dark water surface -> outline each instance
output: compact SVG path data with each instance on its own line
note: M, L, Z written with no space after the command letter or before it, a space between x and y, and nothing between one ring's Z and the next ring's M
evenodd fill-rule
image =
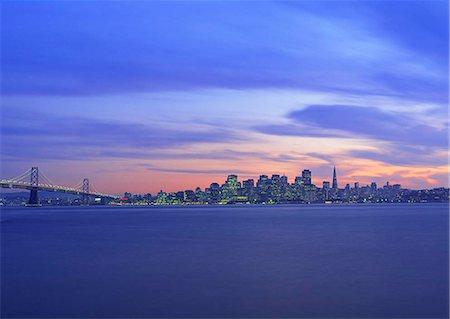
M292 317L390 317L448 317L448 204L398 204L394 205L331 205L132 208L116 207L22 208L1 209L1 317Z

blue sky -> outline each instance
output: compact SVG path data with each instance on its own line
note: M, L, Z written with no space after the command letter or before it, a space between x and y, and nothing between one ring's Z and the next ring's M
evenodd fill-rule
M448 107L448 3L444 1L35 1L4 1L2 9L2 175L13 176L32 165L38 165L62 184L88 175L107 191L154 191L162 187L171 190L207 185L213 180L222 180L227 172L238 172L244 177L254 177L261 173L285 173L292 178L303 168L312 168L316 184L331 176L332 165L336 163L342 182L397 181L414 188L447 185ZM124 180L120 187L110 181Z

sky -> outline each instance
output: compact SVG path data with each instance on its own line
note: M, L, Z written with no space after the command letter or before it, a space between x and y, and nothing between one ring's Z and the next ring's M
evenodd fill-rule
M237 174L240 179L257 178L261 174L286 174L291 182L304 169L312 170L313 183L320 186L324 180L331 181L334 164L337 170L339 186L358 181L362 186L374 181L381 185L388 181L415 189L448 186L449 17L448 1L238 1L6 1L2 2L1 36L2 40L1 178L11 178L35 165L57 184L71 186L88 177L96 190L107 193L173 191L207 187L212 182L222 183L228 174Z

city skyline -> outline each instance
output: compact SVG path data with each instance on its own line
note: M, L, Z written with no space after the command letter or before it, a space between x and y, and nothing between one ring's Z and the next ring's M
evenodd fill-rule
M339 187L337 175L336 165L333 165L332 177L331 181L323 178L320 182L314 181L311 169L304 169L291 180L284 174L261 174L257 176L244 176L242 182L238 180L238 174L232 173L227 174L224 184L220 185L219 180L210 181L209 187L207 186L197 185L191 189L183 188L175 190L166 190L160 189L158 193L166 191L172 193L190 191L195 188L197 190L206 190L214 185L218 187L223 187L232 179L237 188L247 188L245 186L258 187L257 184L265 180L271 182L275 179L281 182L285 185L292 185L310 186L318 190L322 189L341 190L353 188L358 189L370 188L376 190L378 185L382 185L382 187L393 187L397 189L401 189L401 184L395 183L391 183L388 179L384 185L374 180L366 185L362 184L358 181L346 182L344 187ZM55 189L59 189L63 193L68 192L73 194L88 193L96 194L100 196L113 198L114 197L118 198L120 194L108 194L100 192L93 187L88 177L84 177L83 180L78 182L76 186L68 186L58 185L44 173L39 173L39 167L32 167L32 168L15 177L6 178L2 179L3 189L9 189L9 192L14 192L14 189L29 189L30 186L38 186L44 189L40 190L54 191L59 192ZM446 188L441 186L427 189L427 190L442 188ZM148 190L143 193L150 194ZM127 191L126 193L132 194Z
M57 184L72 185L86 175L104 192L116 194L125 192L142 193L208 187L212 180L221 181L230 173L257 179L259 174L297 176L300 167L309 167L318 185L324 180L332 182L329 168L338 163L339 186L357 181L362 185L390 181L412 189L449 187L448 142L448 1L360 1L214 1L81 2L3 1L2 6L2 62L1 177L17 176L25 167L40 166Z
M373 181L368 185L362 185L357 181L340 186L335 165L333 166L332 181L324 180L320 183L315 183L313 179L313 172L308 169L304 169L291 181L287 175L272 174L271 176L262 174L257 178L241 179L235 174L229 174L223 182L212 180L208 187L197 186L191 189L181 189L174 191L166 191L162 189L153 194L149 192L141 193L124 192L122 196L118 194L105 194L92 187L90 180L86 178L76 186L71 187L54 184L38 167L33 167L25 172L20 176L7 180L2 180L2 188L10 189L10 192L2 192L0 198L0 205L12 206L73 205L158 205L196 205L253 204L307 204L406 203L449 202L449 188L440 187L418 190L403 188L400 184L387 181L383 186ZM13 192L19 189L31 191L28 199L24 198L23 192ZM40 199L39 191L47 195Z
M301 172L292 178L284 174L273 173L271 174L260 174L256 176L242 176L232 172L226 175L222 179L210 181L210 184L204 187L198 185L191 190L201 188L199 189L204 190L210 188L212 184L216 184L222 187L232 178L239 186L245 188L245 182L253 182L255 188L258 181L261 181L262 178L267 178L268 181L272 180L274 176L283 180L284 183L292 185L299 183L316 187L319 189L326 188L338 190L339 189L345 189L345 187L349 186L353 188L366 187L380 186L391 185L401 185L397 183L392 183L388 180L384 182L387 184L376 183L373 179L370 183L363 185L358 181L341 183L341 188L339 185L337 175L337 170L335 165L333 165L332 177L329 179L323 179L319 182L317 177L314 177L313 172L307 168L298 171ZM168 190L160 189L159 192L173 192L190 190L187 188L181 188L176 190Z

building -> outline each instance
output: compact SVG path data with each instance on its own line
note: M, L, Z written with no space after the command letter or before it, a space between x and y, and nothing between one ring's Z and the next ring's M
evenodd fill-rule
M333 190L337 190L338 189L338 185L336 173L336 169L334 165L333 173L332 188Z
M253 179L247 179L249 180L244 180L242 183L242 187L240 195L246 196L248 202L253 203L257 201L256 193L255 184Z
M308 169L306 169L302 171L302 177L303 185L308 185L308 186L312 184L311 171Z
M241 183L236 180L238 179L237 175L228 175L226 182L222 185L222 199L227 200L231 200L235 197L237 196L238 191L241 187Z
M249 180L244 180L243 183L243 188L249 190L254 188L254 180L252 179L247 179Z
M282 181L280 175L276 174L273 174L271 178L270 191L270 199L274 202L280 202L282 199Z
M260 175L260 176L257 182L257 191L260 203L261 202L267 202L269 197L269 190L271 182L267 175Z
M207 199L208 197L208 202L214 204L219 202L221 197L221 189L219 184L214 182L215 183L211 183L209 188L206 189Z
M329 200L330 198L330 182L328 181L323 181L322 186L322 196L323 200Z

